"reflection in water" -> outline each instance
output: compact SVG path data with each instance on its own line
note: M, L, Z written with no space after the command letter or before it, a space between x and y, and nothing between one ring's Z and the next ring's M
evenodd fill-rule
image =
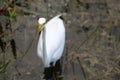
M61 60L58 60L55 65L54 67L51 62L51 67L47 68L44 69L44 79L49 80L62 80L63 77L61 76L62 74L62 67L60 61Z

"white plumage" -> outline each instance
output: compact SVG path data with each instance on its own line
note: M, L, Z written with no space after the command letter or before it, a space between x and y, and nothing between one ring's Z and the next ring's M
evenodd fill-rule
M59 15L53 18L44 25L43 26L43 30L42 28L40 36L39 38L38 45L37 49L38 55L42 60L44 64L45 67L50 67L50 63L53 62L55 66L56 61L61 58L63 52L65 41L65 29L63 21L60 17L62 15ZM43 24L45 22L44 19L45 18L40 18L38 22L40 23L38 24Z

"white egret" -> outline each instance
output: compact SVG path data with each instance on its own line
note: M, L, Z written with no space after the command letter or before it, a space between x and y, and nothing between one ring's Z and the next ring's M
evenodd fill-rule
M55 66L56 61L60 59L62 55L64 49L65 39L65 29L63 21L61 17L61 15L58 15L56 16L50 20L46 23L45 24L46 20L45 18L39 18L38 22L39 24L38 28L41 32L38 43L37 50L38 55L42 60L43 63L45 67L50 67L50 63L53 62L53 66Z

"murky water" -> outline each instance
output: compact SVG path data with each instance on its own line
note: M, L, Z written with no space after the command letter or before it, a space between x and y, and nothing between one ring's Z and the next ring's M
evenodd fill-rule
M5 33L7 34L6 39L8 43L8 47L6 51L6 59L11 61L10 62L9 66L6 68L6 72L2 73L0 73L0 80L40 80L51 78L51 80L86 80L84 79L96 80L100 79L101 80L118 80L120 79L119 70L119 50L120 52L119 45L119 32L119 23L120 19L119 14L119 0L115 0L113 1L109 0L103 1L91 1L85 0L87 1L77 0L63 0L59 1L49 0L33 0L27 1L21 0L16 2L17 13L16 17L10 21L13 32L15 30L13 36L8 37L8 34L11 34L11 31L9 29L10 25L6 25L9 21L4 17L2 13L0 13L0 23L0 27L4 27ZM38 17L46 17L47 19L55 16L61 12L65 12L67 14L63 16L65 21L64 21L66 29L66 43L63 56L61 59L60 63L57 64L56 67L44 68L41 60L37 55L37 46L38 38L39 34L36 34ZM17 59L14 59L13 53L11 48L10 45L9 40L11 40L11 38L15 41L15 46L17 55ZM1 12L3 6L6 6L1 2L5 0L0 0L0 10ZM3 53L1 48L0 59L0 65L2 62L3 56L2 58ZM113 69L114 66L116 70ZM112 26L114 27L109 27ZM117 28L117 33L116 31Z

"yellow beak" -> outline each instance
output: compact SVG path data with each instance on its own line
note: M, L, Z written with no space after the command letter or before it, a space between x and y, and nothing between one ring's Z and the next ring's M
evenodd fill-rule
M40 25L39 23L38 28L39 33L42 29L43 25L41 24Z

